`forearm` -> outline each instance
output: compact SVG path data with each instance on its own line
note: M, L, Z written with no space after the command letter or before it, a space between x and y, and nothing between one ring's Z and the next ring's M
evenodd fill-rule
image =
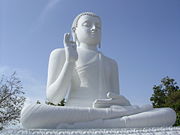
M52 84L47 87L47 96L48 100L56 104L60 102L65 96L71 84L72 75L75 64L74 62L65 62L63 67L57 79Z

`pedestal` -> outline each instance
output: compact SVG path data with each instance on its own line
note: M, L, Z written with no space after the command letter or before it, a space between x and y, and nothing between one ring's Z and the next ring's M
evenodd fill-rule
M110 128L104 129L28 129L7 129L0 132L0 135L115 135L113 134L120 135L137 135L141 134L146 135L180 135L180 127L160 127L158 128L133 128L127 129L129 128L114 129Z

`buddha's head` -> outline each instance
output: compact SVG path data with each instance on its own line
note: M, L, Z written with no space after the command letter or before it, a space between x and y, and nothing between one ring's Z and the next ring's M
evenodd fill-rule
M72 25L72 30L73 40L76 41L76 44L84 43L88 45L100 45L101 37L101 21L100 17L95 14L91 12L86 12L79 14L74 20L73 24Z

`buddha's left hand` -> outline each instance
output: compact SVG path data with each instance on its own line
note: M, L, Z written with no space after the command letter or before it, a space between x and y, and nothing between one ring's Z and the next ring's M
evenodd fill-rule
M124 96L115 94L116 93L108 92L107 95L107 99L96 99L93 103L93 107L98 108L105 108L109 107L113 105L125 106L129 106L131 105L128 99L127 100Z

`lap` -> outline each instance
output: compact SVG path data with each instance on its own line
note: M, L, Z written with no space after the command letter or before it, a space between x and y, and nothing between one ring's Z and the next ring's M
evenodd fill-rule
M102 122L106 122L106 119L108 123L113 118L115 118L116 123L124 121L126 121L127 126L131 127L138 126L142 126L142 127L149 124L151 126L156 124L156 125L160 124L157 122L166 123L172 123L173 120L174 122L175 113L172 109L168 108L153 109L145 112L142 112L138 113L135 111L138 114L133 114L129 116L125 116L126 114L127 113L117 109L113 110L109 108L99 108L79 107L54 106L43 104L33 104L26 107L22 110L21 117L21 121L24 127L31 128L53 128L62 123L72 123L85 122L96 120L105 120Z

